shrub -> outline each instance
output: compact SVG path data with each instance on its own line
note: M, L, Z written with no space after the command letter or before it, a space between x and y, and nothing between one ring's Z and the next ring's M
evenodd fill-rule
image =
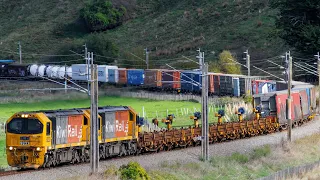
M125 9L122 5L120 8L115 8L110 0L98 0L94 1L91 1L82 9L81 14L83 18L86 22L88 26L88 28L92 31L102 31L104 30L111 29L120 25L121 25L122 21L122 17L124 16L126 12L126 7Z
M248 104L251 104L253 99L253 96L251 95L248 95L244 96L244 102Z
M251 159L260 159L258 158L269 156L267 155L271 154L271 147L268 145L266 145L260 148L254 149L254 150L251 157L253 158Z
M149 180L150 178L146 171L143 167L141 167L139 163L135 162L129 162L128 165L125 165L121 166L119 170L121 175L121 179L130 180Z

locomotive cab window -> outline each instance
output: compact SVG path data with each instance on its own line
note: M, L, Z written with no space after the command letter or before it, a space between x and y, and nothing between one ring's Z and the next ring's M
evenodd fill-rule
M46 135L50 135L51 129L50 123L48 122L47 121L46 130Z
M88 125L88 121L87 117L84 116L84 121L83 119L84 124L83 122L84 125Z
M134 114L131 112L129 112L129 115L130 121L134 121Z
M37 119L33 119L17 118L13 118L7 125L7 132L17 134L39 134L43 132L43 124Z

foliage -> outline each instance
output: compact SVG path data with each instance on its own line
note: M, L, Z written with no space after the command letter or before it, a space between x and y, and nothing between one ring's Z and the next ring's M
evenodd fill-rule
M222 72L228 74L241 74L241 69L240 65L238 65L234 62L237 62L236 58L232 56L232 54L228 51L224 50L219 56L219 65Z
M118 58L119 51L118 47L112 42L103 34L94 33L87 36L86 41L86 43L88 47L88 52L93 52L96 54L101 55L95 57L94 61L97 61L97 59L99 63L112 63L117 56ZM106 57L101 57L101 56L105 56ZM108 57L110 58L105 58Z
M254 150L251 156L252 159L258 159L262 157L265 157L271 154L271 149L270 145L264 145L263 147L254 149Z
M121 179L127 180L149 180L150 178L146 171L139 163L135 162L130 162L126 165L122 165L119 170L121 175Z
M217 62L211 62L210 61L208 70L209 72L220 73L221 71L221 67L219 63Z
M244 102L250 104L252 103L253 97L252 95L245 95L244 98Z
M124 16L126 12L126 8L122 6L119 9L115 8L110 0L94 0L96 1L92 1L83 8L81 13L88 26L91 31L101 31L109 29L111 29L120 25L121 25L122 21L122 17Z
M272 0L272 7L279 9L278 17L276 21L276 25L279 30L280 28L280 36L285 40L287 44L295 48L299 52L310 54L317 52L320 48L320 42L318 37L320 36L320 12L319 14L320 1L310 0Z

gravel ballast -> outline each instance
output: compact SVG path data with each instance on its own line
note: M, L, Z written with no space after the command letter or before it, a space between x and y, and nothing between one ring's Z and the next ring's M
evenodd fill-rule
M100 172L104 171L106 166L111 165L119 166L126 164L130 161L136 161L141 164L144 168L149 169L154 169L160 166L162 162L178 161L183 163L194 162L199 161L199 157L201 149L201 146L177 150L166 152L156 153L145 155L127 157L109 160L105 160L100 162ZM261 136L221 143L210 145L209 150L211 156L221 156L230 155L235 152L243 153L247 153L258 147L268 144L272 145L280 143L282 139L287 139L287 133L285 130L284 132ZM37 171L33 171L4 177L0 177L0 179L11 180L38 180L36 179L46 180L63 179L68 178L85 176L90 173L90 164L82 164L73 166L73 165L54 168ZM292 140L294 140L317 133L320 133L320 121L318 116L315 120L303 126L292 130Z

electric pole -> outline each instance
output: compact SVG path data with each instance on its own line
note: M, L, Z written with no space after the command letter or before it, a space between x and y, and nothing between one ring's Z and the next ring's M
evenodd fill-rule
M145 49L146 61L147 69L149 69L149 53L147 48Z
M90 69L90 56L87 51L87 46L86 44L84 45L85 49L84 50L85 56L84 56L87 67L87 82L88 96L90 96L90 83L89 81L90 77L89 73Z
M209 132L208 113L208 68L208 64L206 63L204 63L204 52L201 52L199 48L198 53L199 51L199 56L196 57L198 58L200 63L199 63L202 73L202 86L201 84L202 92L202 103L201 101L202 107L202 126L201 149L201 156L205 162L209 160L209 154L208 156L209 150L209 136L208 130Z
M319 75L318 76L319 89L320 87L320 54L318 51L317 55L315 55L317 58L317 70ZM319 113L320 113L320 98L318 98L318 104L316 112ZM319 95L320 97L320 93L319 91Z
M246 89L246 94L251 95L252 95L251 86L252 88L251 83L251 77L250 79L251 74L251 70L250 57L248 50L247 50L244 52L246 56L246 58L244 58L246 61L246 65L248 70L248 74L249 80L248 86L247 88L249 89Z
M292 58L290 54L290 50L288 53L287 51L285 56L286 60L286 73L285 73L287 77L288 93L288 97L286 103L286 110L287 120L288 128L287 139L290 143L291 141L291 135L292 127L291 112L292 106L291 93L292 71Z
M91 71L91 77L90 81L91 87L91 109L90 113L91 115L90 128L90 155L91 173L94 174L98 172L99 164L99 154L98 133L98 105L98 78L97 65L93 63L93 52L89 53L89 58L91 53L91 67L90 65Z
M199 69L202 70L203 60L202 59L202 55L205 55L203 54L202 54L201 49L200 51L200 47L197 51L199 54L197 57L199 61L198 65L199 63Z
M20 64L22 64L22 54L21 43L19 40L18 45L18 47L20 59Z

